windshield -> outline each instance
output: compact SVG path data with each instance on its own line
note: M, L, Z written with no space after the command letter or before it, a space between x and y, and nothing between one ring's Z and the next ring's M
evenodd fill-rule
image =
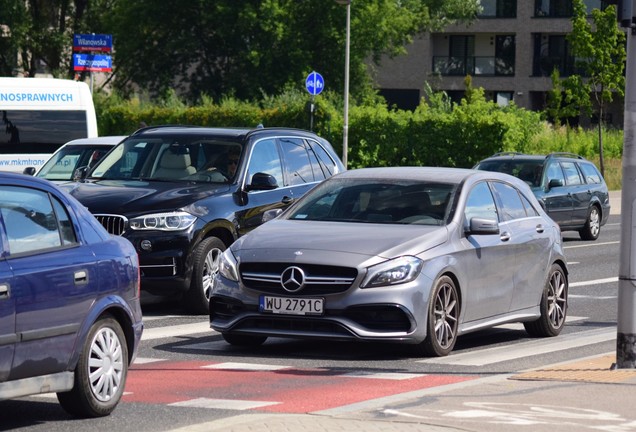
M286 217L295 220L335 221L361 223L439 225L445 225L449 217L451 197L458 185L453 184L408 180L340 179L333 179L322 183L301 200Z
M97 165L89 174L90 178L114 180L122 180L129 179L221 183L232 181L236 173L242 148L241 144L235 141L221 140L208 137L192 136L177 137L173 136L166 137L138 138L130 138L120 144Z

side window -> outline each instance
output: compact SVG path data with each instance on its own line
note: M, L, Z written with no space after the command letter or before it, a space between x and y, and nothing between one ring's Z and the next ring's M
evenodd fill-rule
M546 174L548 183L551 180L556 179L561 180L565 185L565 178L563 174L563 172L560 166L557 162L553 162L548 164Z
M273 139L266 139L257 142L254 147L251 156L248 169L248 175L247 182L251 183L252 176L256 173L260 172L272 175L276 180L279 186L284 185L282 167L275 140Z
M518 192L515 188L506 184L498 182L493 182L492 184L501 204L500 213L504 221L517 219L526 217L526 211Z
M56 198L52 198L53 205L56 217L57 217L60 232L61 236L61 240L63 245L71 245L77 243L77 240L73 226L73 224L65 208Z
M565 174L566 180L566 184L571 185L578 185L583 183L578 170L574 162L561 162L561 165Z
M526 197L522 194L520 194L521 198L522 201L526 211L527 216L539 216L539 213Z
M593 164L589 163L580 163L579 166L584 176L586 183L591 184L601 184L601 175Z
M470 191L464 212L465 218L465 224L468 225L471 218L477 217L480 218L499 220L495 203L490 189L487 184L487 183L483 182L478 184Z
M333 175L336 171L336 164L329 155L329 153L319 144L313 141L309 141L310 147L309 153L315 178L317 181L321 181Z
M58 227L58 222L49 195L45 192L27 188L11 186L2 186L0 192L3 198L0 204L0 212L4 221L9 245L9 251L11 255L30 252L62 246L62 237Z
M293 185L302 184L315 181L308 152L302 139L288 138L282 138L280 141L288 181L289 185Z

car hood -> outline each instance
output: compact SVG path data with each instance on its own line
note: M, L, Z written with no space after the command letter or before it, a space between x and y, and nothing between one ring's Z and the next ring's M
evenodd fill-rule
M328 262L346 265L367 264L375 258L380 261L403 255L416 255L446 242L448 238L447 227L406 225L385 225L357 223L283 220L276 219L263 225L240 239L232 246L232 250L239 256L241 261L258 261L262 262L285 261Z
M215 184L129 180L103 180L95 182L75 183L67 183L61 186L78 200L94 214L120 214L127 215L177 209L187 206L199 200L209 196L228 192L229 186Z

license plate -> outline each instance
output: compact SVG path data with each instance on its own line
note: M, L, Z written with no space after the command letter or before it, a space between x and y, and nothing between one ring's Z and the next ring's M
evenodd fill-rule
M277 314L302 315L323 315L324 299L320 298L300 298L286 297L264 296L260 296L260 300L259 311Z

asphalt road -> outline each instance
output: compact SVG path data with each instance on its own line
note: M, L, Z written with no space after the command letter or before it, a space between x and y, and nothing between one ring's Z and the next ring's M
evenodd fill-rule
M568 324L560 336L548 339L530 339L520 325L508 325L460 337L453 353L444 359L414 358L406 347L392 345L310 342L273 339L257 349L231 347L209 329L207 316L184 316L169 303L144 304L146 328L137 361L130 372L124 399L110 417L90 420L73 420L63 412L52 394L0 402L0 430L41 431L81 431L108 430L163 431L251 412L274 412L303 413L343 407L375 398L385 397L419 389L486 378L614 351L615 346L620 226L620 217L613 214L596 242L581 242L576 233L563 233L570 272L570 303Z

